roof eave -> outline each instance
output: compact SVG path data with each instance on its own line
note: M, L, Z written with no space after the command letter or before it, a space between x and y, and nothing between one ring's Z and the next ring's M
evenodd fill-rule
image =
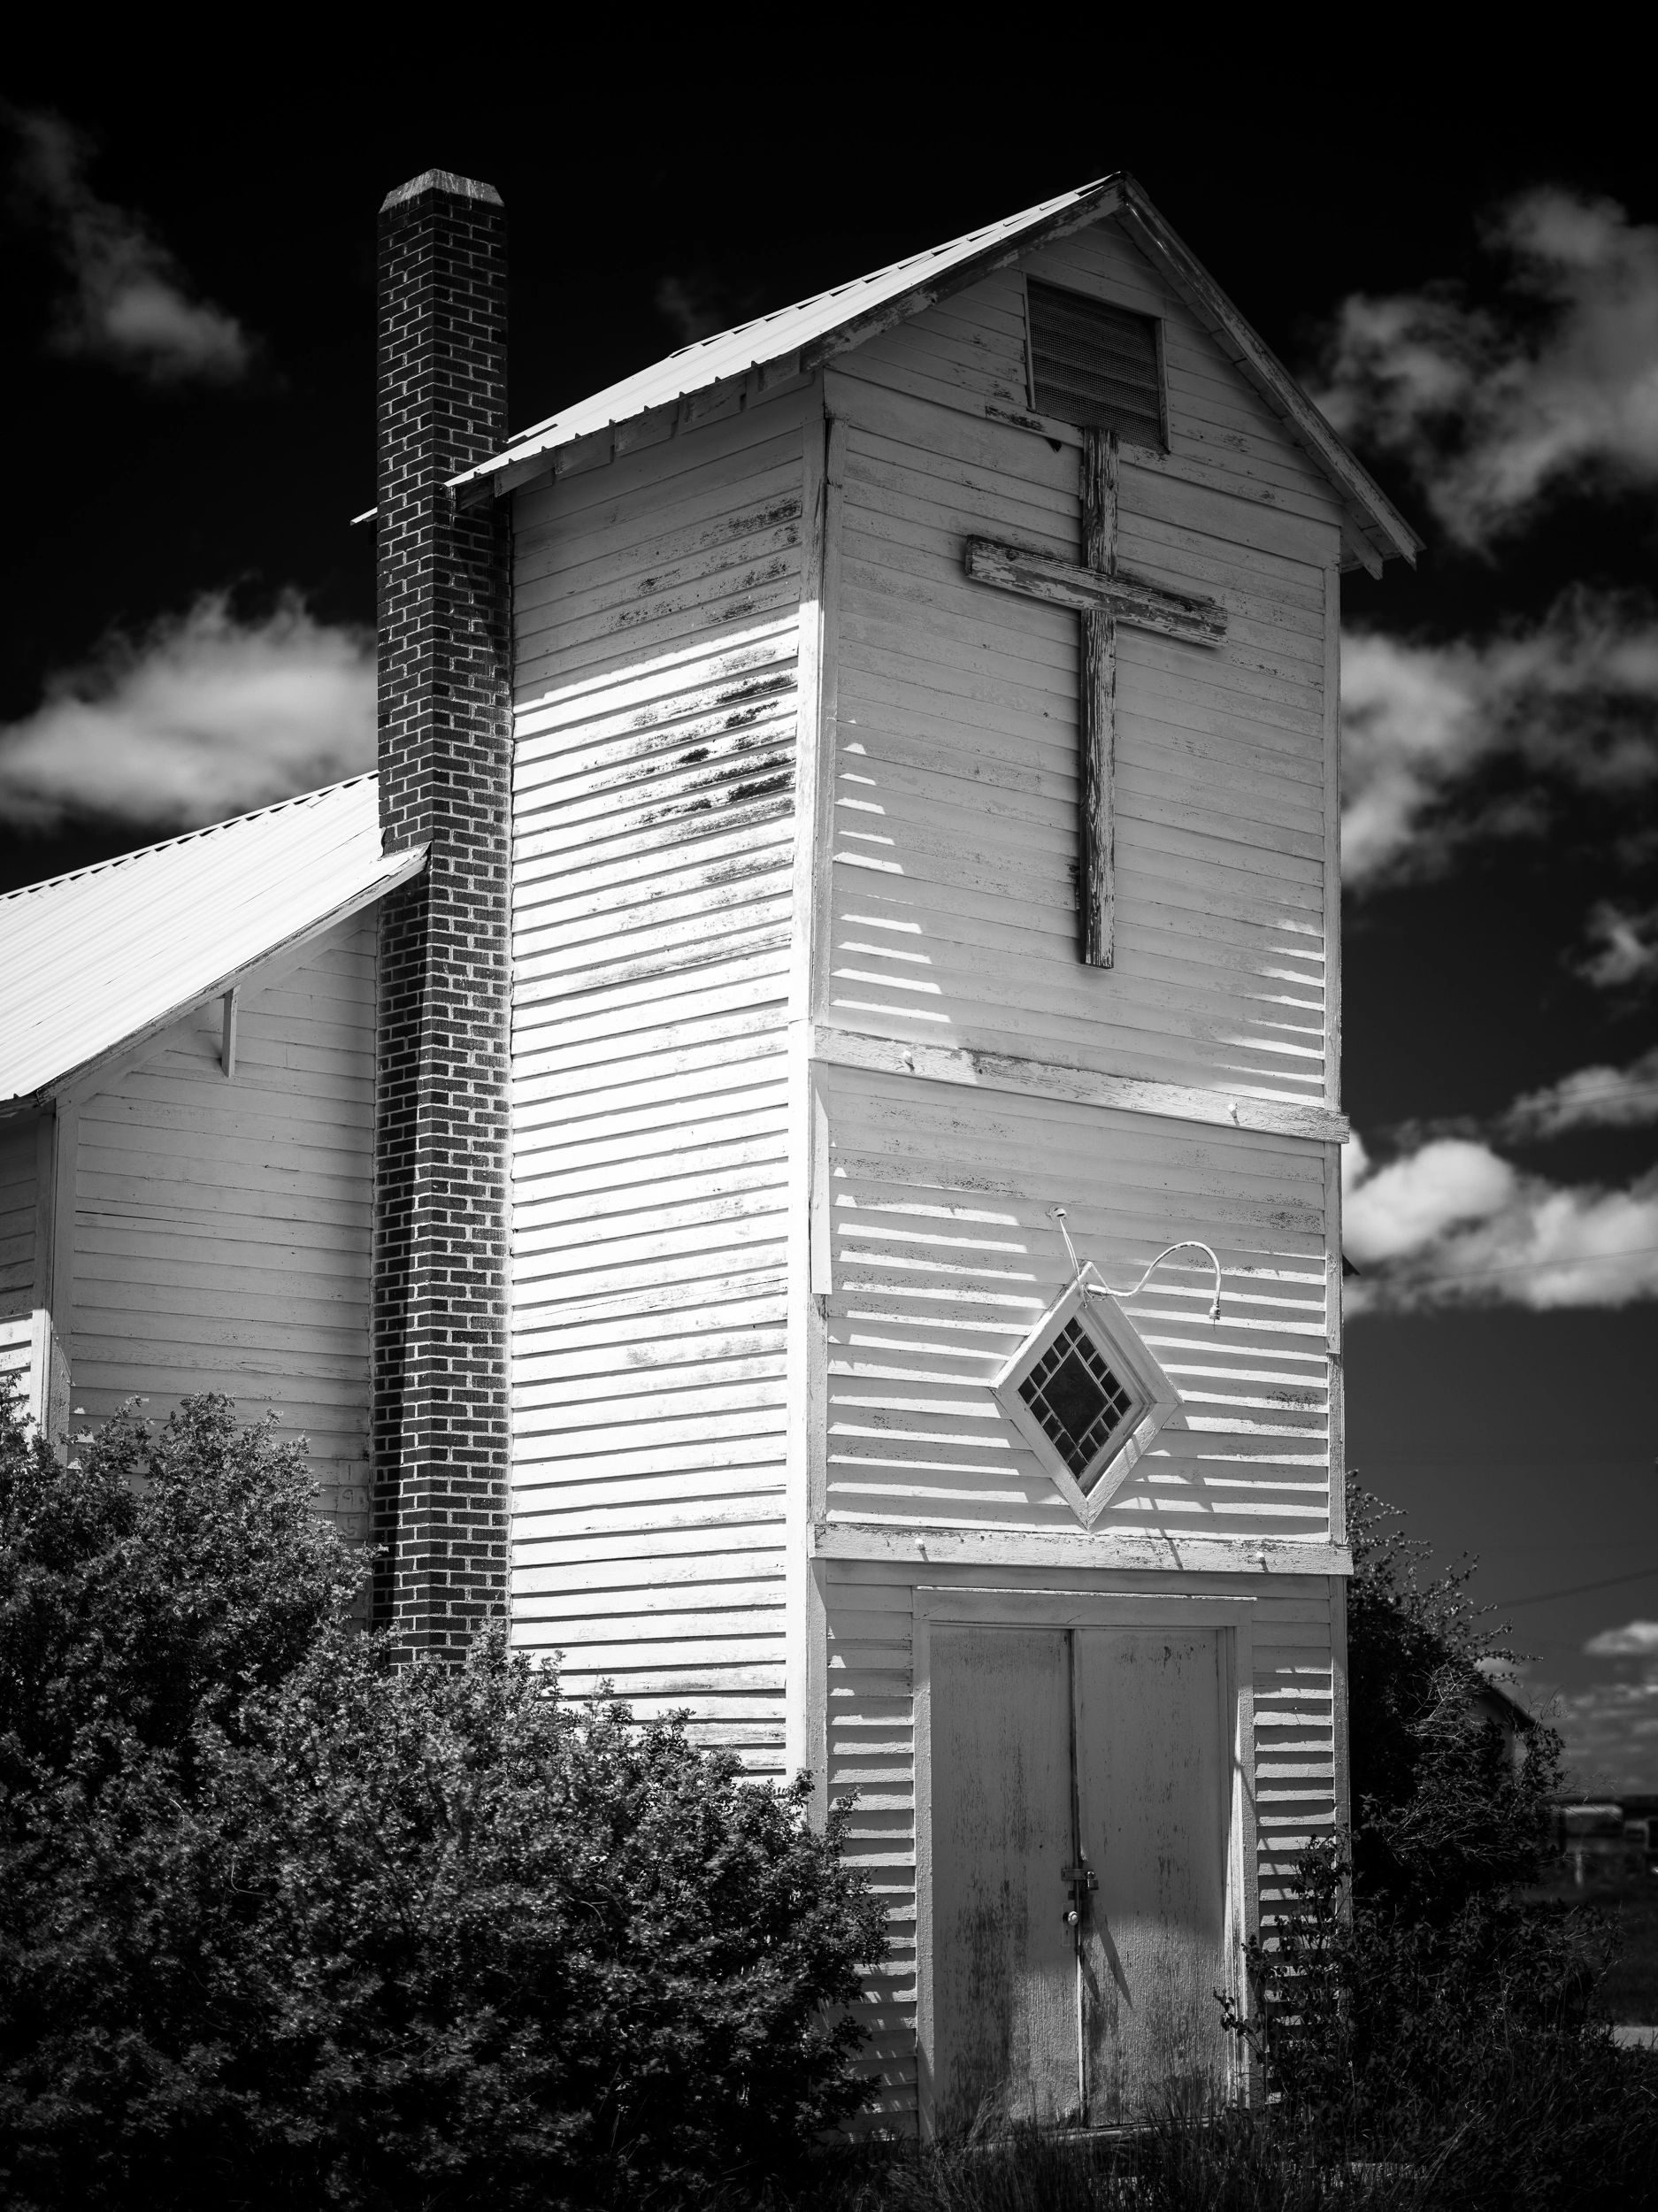
M417 877L426 864L430 846L423 842L387 859L393 864L365 886L361 887L299 929L289 931L207 986L193 989L168 1009L35 1087L31 1092L0 1099L0 1120L42 1110L105 1068L127 1057L196 1009L237 987L253 973L286 952L296 951Z
M457 507L478 506L552 472L611 458L689 425L736 388L755 380L759 387L815 373L823 364L963 290L1046 243L1116 215L1333 486L1345 511L1343 565L1361 565L1378 576L1386 558L1401 557L1413 565L1423 541L1267 344L1173 230L1133 177L1119 171L1087 188L1074 201L904 289L800 347L758 354L742 372L688 387L674 398L580 435L561 437L556 428L527 445L515 446L447 480Z
M447 480L457 507L468 508L503 495L556 467L560 449L625 432L630 423L703 409L713 396L756 375L763 380L785 366L790 374L810 375L826 361L864 342L1014 262L1035 248L1117 212L1130 179L1119 172L1099 181L1075 201L1014 235L998 237L977 253L910 287L863 314L856 314L804 347L757 355L742 373L687 388L673 401L609 425L603 432L562 441L554 431L530 449L514 447Z
M1155 263L1335 487L1357 528L1343 536L1360 540L1351 547L1361 564L1378 573L1381 561L1397 556L1412 565L1424 542L1350 450L1282 363L1162 216L1134 179L1125 177L1120 219L1148 257ZM1378 558L1374 565L1363 558L1366 547Z

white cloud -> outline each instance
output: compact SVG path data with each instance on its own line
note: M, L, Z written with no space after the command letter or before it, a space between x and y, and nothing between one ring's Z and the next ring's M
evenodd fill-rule
M1592 910L1585 929L1591 949L1577 964L1577 972L1596 987L1608 991L1647 988L1658 982L1658 907L1635 911L1625 910L1612 901L1601 901Z
M373 639L354 630L318 623L291 594L264 618L240 622L220 595L205 596L185 616L163 622L138 642L116 637L85 668L51 679L42 704L27 719L0 730L0 818L26 829L50 829L69 817L111 818L161 828L197 826L373 767L376 755Z
M1361 1265L1421 1251L1460 1224L1489 1218L1509 1203L1516 1179L1516 1171L1482 1143L1459 1139L1439 1139L1380 1170L1372 1168L1359 1138L1350 1139L1344 1151L1344 1245Z
M1549 825L1555 795L1566 788L1622 798L1658 784L1658 617L1645 602L1577 590L1565 595L1540 624L1485 641L1427 645L1375 633L1347 633L1342 653L1343 791L1342 870L1350 887L1434 871L1470 837L1537 833Z
M1585 1655L1600 1657L1658 1657L1658 1622L1637 1619L1618 1627L1604 1630L1587 1640L1583 1647Z
M1504 304L1495 311L1471 306L1454 285L1383 299L1355 296L1344 302L1330 345L1320 403L1337 428L1399 451L1413 467L1444 526L1464 545L1482 546L1524 517L1546 490L1560 481L1595 478L1637 487L1658 480L1658 228L1633 224L1617 204L1545 188L1512 200L1487 228L1484 242L1506 269Z
M1658 1170L1621 1189L1562 1185L1521 1173L1481 1141L1437 1138L1382 1168L1373 1168L1360 1140L1354 1138L1344 1153L1344 1247L1363 1272L1348 1288L1347 1305L1352 1313L1501 1303L1543 1310L1577 1307L1616 1307L1658 1296Z
M1546 1139L1587 1127L1634 1127L1658 1122L1658 1047L1654 1047L1623 1069L1602 1064L1576 1071L1559 1081L1518 1097L1501 1119L1504 1133L1514 1139Z
M53 235L70 286L52 340L59 350L99 357L135 371L153 382L232 381L244 375L253 364L254 346L238 320L217 306L196 297L184 271L136 214L98 197L85 178L91 147L73 127L52 113L12 113L11 119L21 143L17 179Z

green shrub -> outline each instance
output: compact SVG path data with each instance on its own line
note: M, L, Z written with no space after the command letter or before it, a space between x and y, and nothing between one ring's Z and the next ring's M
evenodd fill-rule
M724 2176L786 2171L812 2136L856 2103L856 2032L843 2011L883 1941L879 1912L805 1812L804 1784L782 1793L745 1783L733 1759L699 1753L678 1723L635 1728L624 1707L574 1708L551 1678L486 1639L463 1668L394 1667L387 1645L340 1622L362 1570L307 1509L303 1458L263 1429L239 1432L223 1400L198 1400L152 1437L133 1418L114 1423L66 1469L5 1427L0 1465L0 2190L18 2206L170 2204L412 2206L623 2201L649 2190L692 2197Z
M1562 1787L1560 1738L1540 1723L1528 1733L1521 1763L1513 1763L1502 1730L1477 1713L1470 1701L1484 1685L1480 1662L1513 1656L1469 1596L1473 1563L1424 1583L1418 1571L1430 1547L1406 1540L1389 1524L1398 1517L1350 1478L1347 1511L1355 1570L1348 1591L1348 1715L1355 1819L1354 1873L1360 1898L1393 1901L1411 1918L1452 1916L1470 1900L1532 1880L1553 1849L1552 1806Z
M1552 1855L1550 1802L1560 1786L1560 1740L1543 1725L1531 1731L1517 1765L1498 1726L1478 1713L1478 1660L1496 1646L1466 1594L1470 1568L1424 1585L1416 1570L1422 1551L1387 1529L1385 1509L1355 1486L1348 1494L1355 1567L1349 1599L1350 1718L1355 1818L1353 1835L1302 1852L1289 1901L1264 1938L1249 1945L1250 2014L1228 2017L1254 2055L1281 2133L1317 2159L1382 2161L1411 2175L1424 2205L1512 2208L1658 2202L1658 2070L1645 2055L1620 2053L1589 2012L1605 1951L1584 1916L1516 1895Z
M8 1396L0 1398L0 1787L12 1814L73 1774L90 1791L105 1764L141 1747L190 1757L193 1731L204 1719L234 1733L243 1698L284 1680L364 1583L366 1570L311 1509L312 1482L302 1447L280 1441L271 1425L240 1431L228 1400L208 1396L189 1400L157 1432L128 1408L66 1465L25 1433Z

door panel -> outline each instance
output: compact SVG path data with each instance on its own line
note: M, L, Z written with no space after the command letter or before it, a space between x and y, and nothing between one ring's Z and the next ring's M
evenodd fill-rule
M1069 1901L1061 1873L1071 1852L1071 1663L1067 1632L940 1628L931 1638L934 2075L937 2124L944 2131L967 2127L976 2119L1073 2121L1080 2117L1076 1946L1063 1916Z
M1171 2101L1188 2106L1212 2100L1225 2082L1228 2054L1215 1992L1228 1987L1225 1918L1230 1765L1223 1722L1220 1639L1212 1632L1075 1631L1078 1786L1083 1850L1098 1878L1078 1947L1087 2118L1094 2125L1129 2122Z

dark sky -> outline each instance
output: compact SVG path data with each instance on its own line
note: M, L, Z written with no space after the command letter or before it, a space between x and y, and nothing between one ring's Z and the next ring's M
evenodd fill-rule
M157 387L107 357L67 357L47 344L65 288L64 242L15 190L5 220L9 466L0 724L31 717L52 673L81 666L113 630L135 638L216 590L253 621L296 588L320 624L372 621L372 541L347 521L373 498L373 217L385 190L434 164L495 182L509 206L513 272L512 426L519 427L683 342L666 298L715 326L810 292L1117 167L1128 167L1282 356L1311 374L1341 301L1462 283L1465 307L1498 303L1499 271L1479 238L1493 212L1539 184L1617 204L1636 226L1658 221L1647 88L1547 56L1505 76L1405 49L1407 20L1378 18L1374 48L1314 66L1297 43L1239 57L1206 49L1199 19L1140 50L1062 40L1048 17L948 66L848 18L794 42L773 10L673 42L631 17L602 45L495 19L472 69L446 35L442 63L374 74L313 54L184 79L141 44L15 56L3 90L15 114L54 113L94 142L87 189L142 220L194 289L253 334L257 357L235 381ZM1517 1640L1539 1655L1534 1677L1576 1692L1646 1680L1641 1665L1584 1657L1592 1632L1658 1612L1658 1375L1652 1299L1538 1313L1503 1291L1498 1303L1359 1317L1348 1335L1349 1458L1442 1551L1478 1550L1480 1592L1505 1600L1643 1572L1644 1578L1516 1609ZM1571 964L1596 900L1658 901L1631 822L1652 824L1652 785L1554 795L1547 834L1469 836L1434 877L1385 884L1348 902L1346 1104L1375 1157L1413 1141L1401 1125L1490 1123L1515 1097L1597 1062L1623 1066L1654 1043L1654 995L1593 988ZM1348 615L1398 637L1451 646L1534 626L1570 587L1642 597L1658 550L1654 485L1572 480L1483 551L1458 548L1399 454L1372 442L1364 456L1431 542L1418 572L1348 580ZM1517 1164L1571 1185L1625 1186L1654 1167L1654 1123L1580 1132ZM54 835L0 833L0 882L23 882L165 832L73 818ZM1641 1755L1658 1789L1658 1731Z

